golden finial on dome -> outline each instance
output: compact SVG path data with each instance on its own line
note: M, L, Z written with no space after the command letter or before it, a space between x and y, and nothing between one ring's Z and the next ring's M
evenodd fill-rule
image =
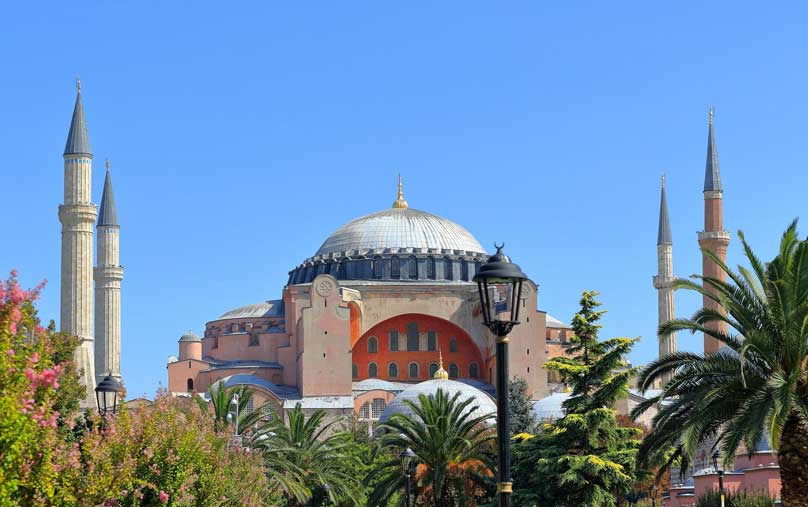
M439 367L433 376L434 379L448 380L449 376L447 371L443 368L442 353L439 347Z
M398 193L397 198L394 202L392 206L393 208L397 208L404 209L408 208L408 204L406 200L405 201L403 195L403 191L402 178L399 172L398 179Z

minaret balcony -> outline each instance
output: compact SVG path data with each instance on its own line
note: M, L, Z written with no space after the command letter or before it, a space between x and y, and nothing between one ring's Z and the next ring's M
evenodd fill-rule
M61 223L66 225L82 223L89 223L94 224L97 217L97 207L93 204L73 204L69 205L59 205L59 219Z
M698 241L711 240L717 240L728 243L730 240L730 233L727 231L698 231Z
M656 289L661 289L670 288L672 284L676 279L675 277L670 277L657 275L653 277L653 284Z

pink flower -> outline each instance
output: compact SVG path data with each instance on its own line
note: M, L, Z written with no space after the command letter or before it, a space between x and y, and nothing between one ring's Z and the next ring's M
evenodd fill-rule
M159 499L161 503L167 503L169 499L169 495L165 492L161 490L160 492L159 490Z
M39 355L38 352L35 352L31 355L30 360L32 364L34 364L38 363L39 359Z
M13 349L9 349L6 351L6 355L10 357L14 356L15 355L15 351Z

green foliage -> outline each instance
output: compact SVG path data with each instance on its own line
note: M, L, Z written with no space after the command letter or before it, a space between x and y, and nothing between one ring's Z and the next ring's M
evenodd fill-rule
M522 378L518 377L514 377L509 383L510 430L511 436L523 433L533 433L536 428L536 420L532 410L532 405L530 397L527 393L527 382Z
M707 277L695 276L702 284L686 280L676 281L673 287L696 292L721 305L724 311L703 307L689 319L676 319L660 326L660 334L665 335L682 330L703 333L716 339L723 345L718 354L674 353L653 362L644 369L639 380L641 389L649 389L656 380L671 375L663 393L636 408L634 417L665 399L653 423L653 430L640 448L642 458L651 459L663 449L675 445L683 468L688 465L700 445L714 441L726 460L732 460L742 443L750 451L754 450L765 433L773 447L779 448L784 505L808 497L808 451L804 444L808 437L808 290L808 243L799 239L794 221L783 234L778 254L768 263L760 262L739 231L739 236L751 268L739 267L735 273L710 251L704 251L727 275L728 281ZM714 329L716 323L725 323L730 331L725 333Z
M379 442L381 451L386 453L388 459L375 468L366 480L379 480L369 497L367 505L371 507L387 505L387 499L404 488L405 478L398 456L402 450L410 447L418 457L415 478L416 488L418 492L418 505L428 505L438 507L478 506L490 491L488 487L493 476L492 454L495 437L494 429L489 423L493 415L474 416L472 399L461 401L458 393L450 397L445 391L438 389L434 395L419 395L418 402L406 401L414 414L395 414L378 428L382 435Z
M335 429L334 422L324 423L325 412L318 410L307 417L299 403L295 408L286 412L287 423L278 418L273 418L258 429L253 440L253 449L262 454L267 475L271 483L282 491L287 506L317 505L325 496L333 504L348 502L352 505L359 505L362 495L361 478L356 472L361 463L353 448L355 442L352 433Z
M264 406L250 412L246 410L250 401L253 397L253 392L248 386L242 385L226 388L223 381L212 385L208 390L209 402L198 396L194 398L203 412L212 411L217 427L222 428L229 425L235 426L235 421L229 420L228 415L235 415L236 411L232 403L234 395L238 395L238 421L239 433L247 433L258 424L264 415Z
M725 495L725 507L775 507L775 500L762 493L753 493L741 491L736 493L728 492ZM718 490L710 490L698 498L696 507L721 507L720 496Z
M564 404L566 415L554 423L544 425L536 436L514 446L514 506L550 505L560 507L614 507L623 495L630 493L633 485L637 482L636 455L639 444L640 429L619 425L612 404L627 392L628 379L634 372L623 359L637 340L625 338L598 341L599 319L604 312L594 310L601 304L596 300L597 292L589 291L583 293L580 312L573 318L574 344L567 353L573 356L551 359L545 367L559 371L565 383L572 387L571 397Z

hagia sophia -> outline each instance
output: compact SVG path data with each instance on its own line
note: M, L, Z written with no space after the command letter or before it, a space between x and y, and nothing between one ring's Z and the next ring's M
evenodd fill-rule
M351 417L371 431L376 423L408 408L404 401L442 389L476 400L476 410L494 412L495 338L482 323L480 302L474 276L490 255L469 230L449 219L409 206L399 177L397 194L390 207L351 219L327 237L310 256L288 270L288 282L265 300L228 310L206 322L201 337L191 330L178 339L178 355L168 358L168 391L176 396L204 395L212 385L249 386L255 393L250 411L263 407L270 414L284 415L284 411L299 404L307 411L322 409L331 417ZM75 355L90 402L92 389L107 375L120 378L121 304L120 226L112 190L109 161L100 207L92 203L92 154L79 86L64 154L64 202L58 209L62 225L61 330L82 339ZM511 301L521 306L521 323L512 330L509 351L510 375L524 379L538 420L563 417L562 403L568 395L559 379L542 367L548 358L562 355L569 347L573 329L541 308L537 281L527 280L516 298L504 285L493 289L497 312L509 312ZM723 193L713 126L710 110L704 188L704 230L698 233L698 244L725 260L730 237L723 225ZM673 244L663 178L660 200L657 246L658 273L652 279L658 294L659 323L675 318ZM732 478L739 484L766 485L767 491L780 493L776 455L762 447L752 460L737 460L741 467ZM669 507L682 506L712 480L715 474L697 472L689 484L673 487L664 504ZM625 415L645 397L634 388L615 409ZM676 351L676 336L659 339L659 355ZM704 256L703 274L721 278L722 274L715 262ZM717 352L719 343L705 336L704 352ZM705 468L709 456L698 455L694 466ZM97 235L97 260L93 267L93 227ZM639 421L650 425L651 410ZM371 210L353 209L357 215ZM704 306L714 304L705 297Z

